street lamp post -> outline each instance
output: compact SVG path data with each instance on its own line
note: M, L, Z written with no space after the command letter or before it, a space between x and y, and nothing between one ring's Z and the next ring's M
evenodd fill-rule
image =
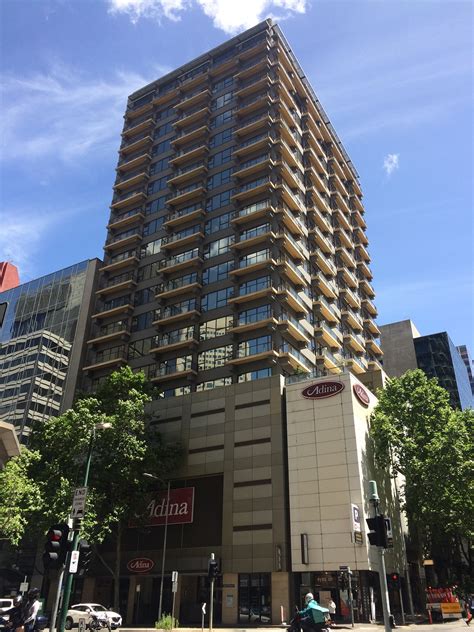
M73 574L68 571L72 553L78 550L79 534L79 529L74 531L71 550L66 561L66 578L63 595L60 620L58 628L60 632L64 632L72 586ZM102 430L110 428L112 424L108 423L98 423L93 426L89 443L85 469L83 487L87 487L89 478L93 448L96 430Z
M170 499L170 480L168 480L167 485L167 500L165 518L165 524L163 542L162 564L161 569L161 573L160 592L159 597L158 620L160 620L162 615L163 591L164 579L165 571L165 567L167 544L167 540L168 522ZM157 476L153 475L149 473L144 473L144 476L160 481L162 483L164 483L163 479Z

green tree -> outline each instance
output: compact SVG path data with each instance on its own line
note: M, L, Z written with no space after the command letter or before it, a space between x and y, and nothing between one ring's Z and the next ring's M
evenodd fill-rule
M144 511L149 491L149 483L142 473L147 472L164 479L177 465L180 455L180 446L165 444L160 436L147 421L145 407L152 397L152 391L143 373L133 373L129 367L124 367L109 376L93 397L80 398L70 410L41 424L37 424L32 432L29 449L24 449L20 456L9 461L4 471L0 473L0 507L10 504L10 512L0 512L0 534L16 545L24 534L44 533L51 524L68 518L74 488L82 485L85 462L91 440L93 447L87 499L87 511L81 527L81 536L98 545L109 537L115 540L115 564L111 567L99 556L114 578L114 605L118 607L118 594L122 530L129 521ZM109 429L95 430L97 424L110 424ZM16 485L20 491L16 496L13 491Z
M474 444L473 440L474 414L472 410L462 412L451 408L447 391L439 386L436 379L429 379L422 370L407 371L401 378L390 379L384 390L378 392L379 401L371 417L371 436L374 442L375 458L380 466L392 469L393 476L403 475L405 482L401 489L402 505L408 517L410 526L417 534L426 552L434 556L444 549L464 553L463 563L472 575L472 558L470 554L470 545L474 537ZM451 576L444 576L448 581L463 579L454 576L451 563Z

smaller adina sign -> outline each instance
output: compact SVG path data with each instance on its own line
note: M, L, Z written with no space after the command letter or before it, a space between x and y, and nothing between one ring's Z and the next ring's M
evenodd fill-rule
M345 387L343 383L334 381L324 381L316 384L311 385L305 388L302 392L303 397L309 399L319 399L331 397L336 395L340 393Z
M353 391L356 397L359 401L359 402L365 406L368 406L370 403L370 399L368 394L364 388L360 385L358 384L354 384L353 387Z
M154 567L154 563L152 559L142 557L140 558L135 558L131 560L127 563L127 569L134 573L146 573L150 571Z

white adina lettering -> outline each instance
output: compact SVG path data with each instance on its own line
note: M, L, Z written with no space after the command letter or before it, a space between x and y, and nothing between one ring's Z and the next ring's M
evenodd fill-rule
M147 505L148 514L150 518L159 518L167 516L188 515L188 502L176 503L170 503L169 510L167 510L168 504L166 498L163 498L158 501L154 499Z

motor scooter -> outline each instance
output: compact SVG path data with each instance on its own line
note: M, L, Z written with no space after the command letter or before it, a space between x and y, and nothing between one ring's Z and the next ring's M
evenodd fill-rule
M48 627L48 617L44 615L38 615L36 619L34 629L33 627L34 632L40 632ZM0 629L6 632L13 632L11 623L8 619L4 617L0 617Z
M297 606L295 606L294 616L290 619L288 628L288 632L300 632L308 630L308 626L302 626L302 618L300 614ZM328 624L322 624L310 623L309 629L313 632L330 632L330 628Z

